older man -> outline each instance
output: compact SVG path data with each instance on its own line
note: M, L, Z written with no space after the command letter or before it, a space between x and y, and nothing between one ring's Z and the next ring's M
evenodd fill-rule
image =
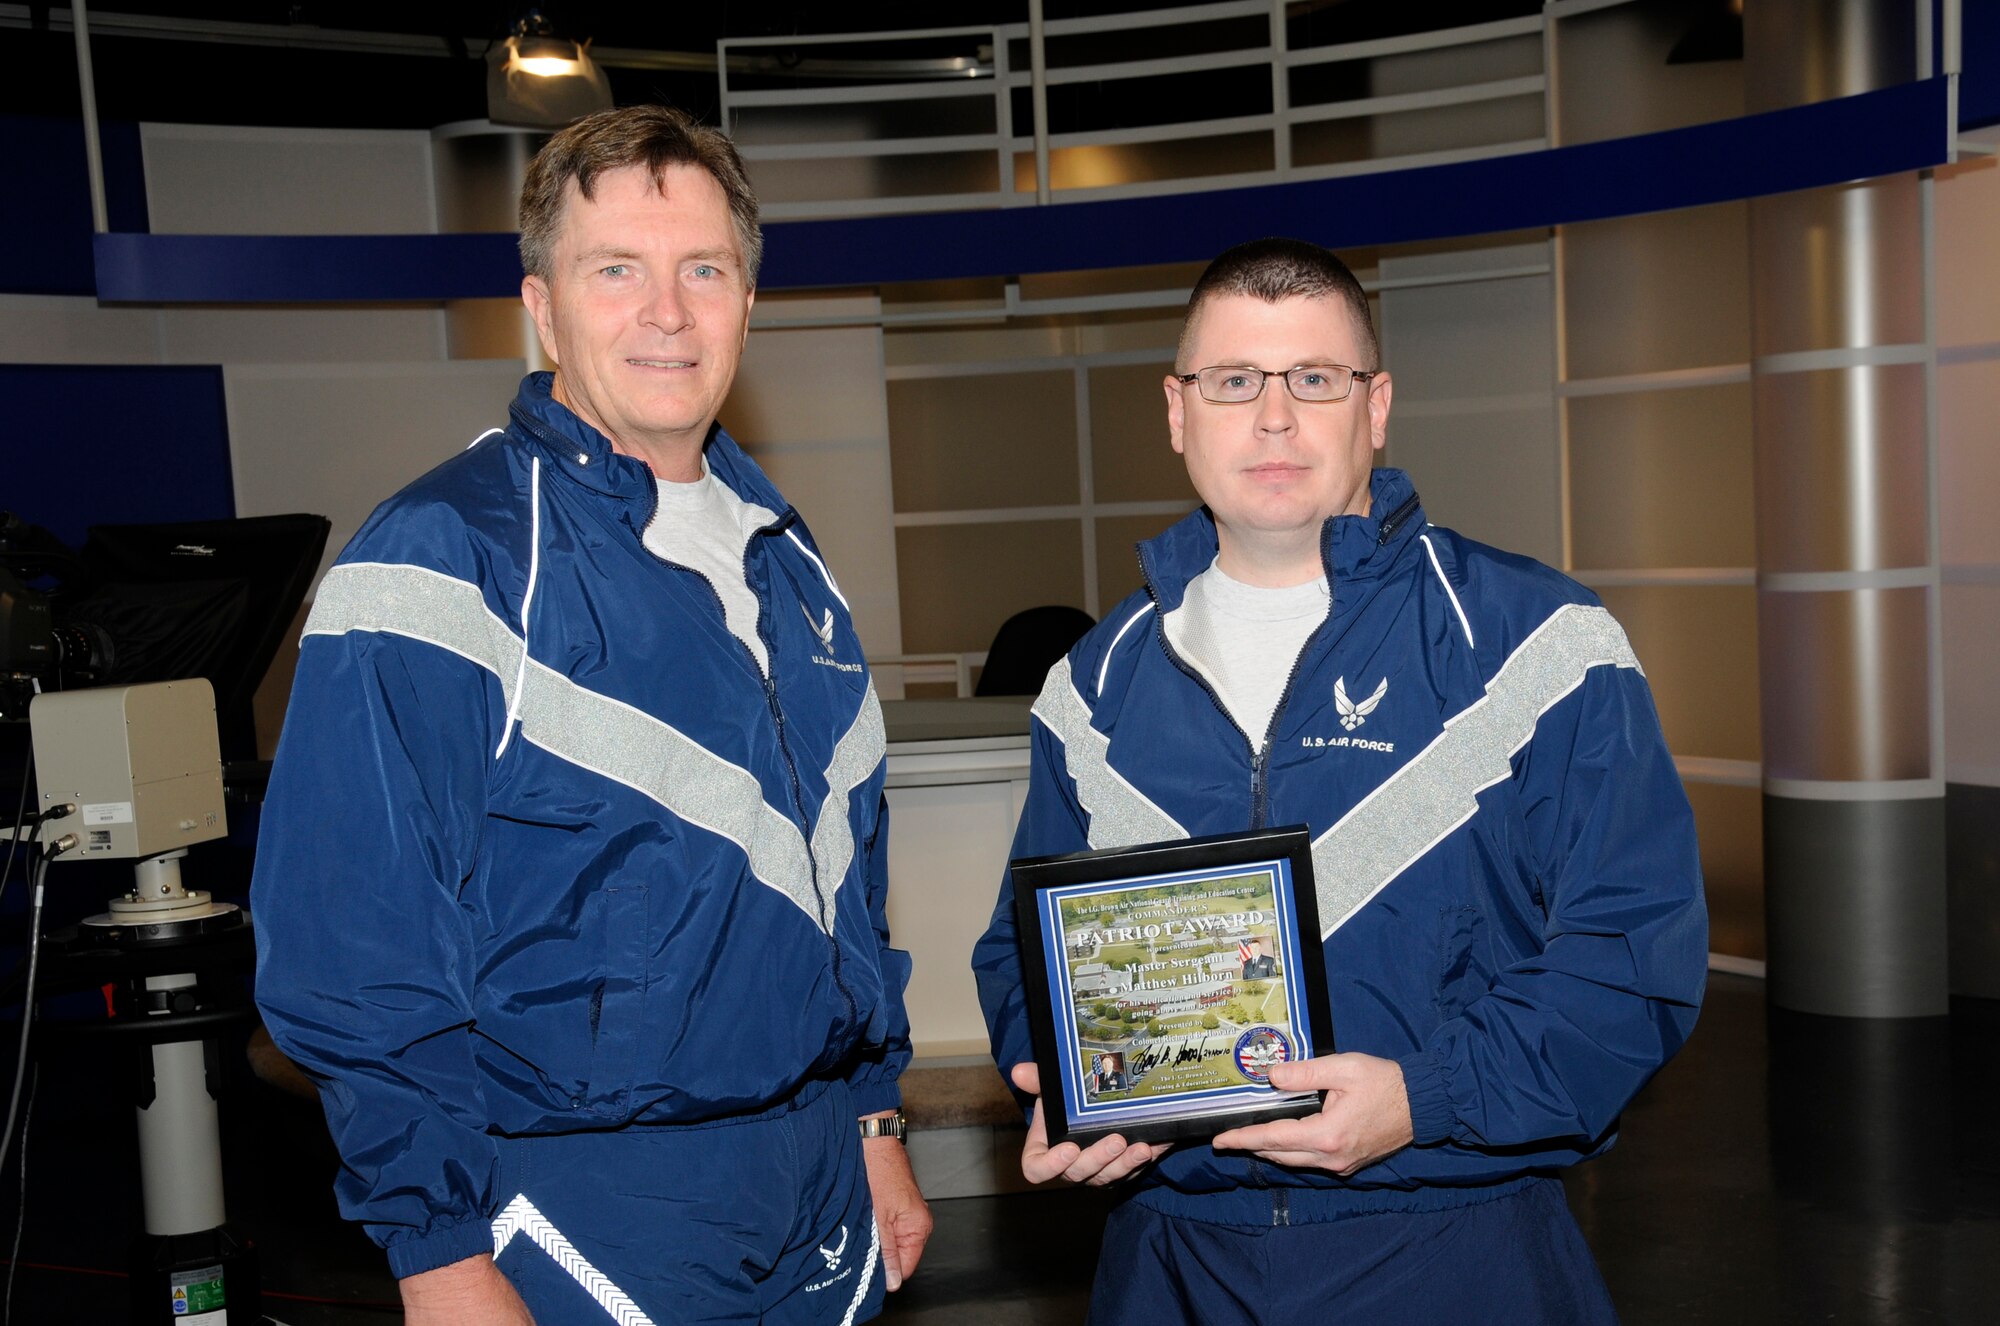
M1692 822L1642 675L1622 631L1588 591L1547 568L1430 525L1407 476L1370 465L1384 443L1392 398L1360 285L1332 253L1297 241L1264 240L1224 253L1196 283L1166 395L1168 432L1205 506L1140 549L1147 588L1116 608L1052 672L1037 704L1031 787L1014 849L1021 857L1290 823L1309 824L1338 1054L1270 1067L1273 1087L1326 1092L1316 1116L1228 1130L1201 1146L1047 1143L1037 1099L1022 1168L1032 1181L1136 1182L1107 1227L1091 1317L1093 1325L1305 1321L1596 1323L1613 1319L1606 1291L1551 1172L1608 1148L1622 1107L1689 1034L1705 982L1706 928ZM1024 1015L1011 886L973 957L997 1059L1026 1098L1041 1092Z
M593 116L556 135L532 163L522 196L523 295L556 372L525 379L508 422L380 507L322 582L309 623L263 824L254 894L260 925L259 1000L277 1042L317 1079L344 1167L336 1185L343 1209L385 1247L412 1322L863 1321L916 1265L931 1224L902 1149L897 1077L907 1060L906 955L888 946L881 716L842 593L797 514L716 422L746 338L761 243L755 198L729 141L672 110L645 106Z

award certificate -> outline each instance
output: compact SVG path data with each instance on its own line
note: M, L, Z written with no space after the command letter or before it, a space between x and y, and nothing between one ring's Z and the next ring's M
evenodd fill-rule
M1205 1137L1239 1125L1317 1112L1322 1098L1317 1091L1278 1092L1267 1080L1271 1064L1331 1053L1333 1046L1307 830L1301 826L1011 862L1030 1014L1040 1072L1048 1140L1088 1143L1115 1132L1133 1142Z

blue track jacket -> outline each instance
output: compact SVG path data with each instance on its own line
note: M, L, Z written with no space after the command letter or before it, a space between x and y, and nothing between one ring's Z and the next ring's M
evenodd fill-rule
M1261 750L1253 748L1198 675L1172 653L1161 622L1218 552L1213 518L1199 510L1140 548L1146 587L1113 610L1052 672L1036 704L1031 788L1012 851L1019 858L1304 822L1309 826L1336 1047L1398 1060L1408 1089L1416 1143L1347 1179L1183 1145L1141 1179L1140 1199L1162 1210L1244 1225L1316 1220L1373 1210L1435 1209L1606 1149L1623 1106L1689 1036L1705 984L1707 929L1692 817L1640 669L1620 627L1587 590L1546 567L1429 525L1404 473L1375 470L1370 515L1330 518L1321 535L1333 610L1301 652ZM973 958L996 1061L1003 1069L1033 1058L1024 1010L1011 881L1003 881L999 904ZM1379 701L1350 727L1340 720L1387 681Z
M719 428L705 452L713 474L747 500L780 513L745 552L772 679L726 627L720 599L705 576L660 560L641 543L657 501L652 473L552 399L546 373L525 380L509 423L384 503L345 549L316 594L265 808L253 892L259 937L257 998L276 1043L316 1078L345 1168L336 1183L343 1211L386 1247L399 1277L491 1250L497 1192L492 1134L523 1135L737 1118L780 1109L810 1081L845 1079L858 1114L893 1107L910 1049L902 997L910 962L887 942L883 722L846 605L797 514Z

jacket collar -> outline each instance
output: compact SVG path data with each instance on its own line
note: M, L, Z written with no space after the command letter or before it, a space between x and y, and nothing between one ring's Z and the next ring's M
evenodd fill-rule
M1363 584L1381 578L1396 561L1407 542L1427 524L1415 489L1405 471L1386 467L1372 470L1370 513L1366 516L1342 515L1328 518L1320 528L1321 561L1331 583ZM1139 551L1144 576L1162 613L1178 608L1190 580L1210 566L1220 546L1212 513L1204 505L1153 539L1141 543Z
M552 396L552 373L535 371L524 378L510 410L515 435L524 439L542 458L544 464L582 487L637 506L630 514L635 526L643 530L657 503L657 486L651 469L636 458L614 451L609 439ZM789 505L761 470L718 424L712 426L703 450L711 471L744 500L777 512L781 523L793 514Z

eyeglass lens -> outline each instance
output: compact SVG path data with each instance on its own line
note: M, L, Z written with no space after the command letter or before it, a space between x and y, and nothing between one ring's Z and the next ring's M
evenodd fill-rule
M1197 379L1202 397L1214 403L1244 403L1260 397L1269 376L1282 377L1292 396L1302 402L1324 403L1343 400L1351 392L1354 370L1342 365L1305 365L1277 374L1251 367L1219 366L1198 370Z

